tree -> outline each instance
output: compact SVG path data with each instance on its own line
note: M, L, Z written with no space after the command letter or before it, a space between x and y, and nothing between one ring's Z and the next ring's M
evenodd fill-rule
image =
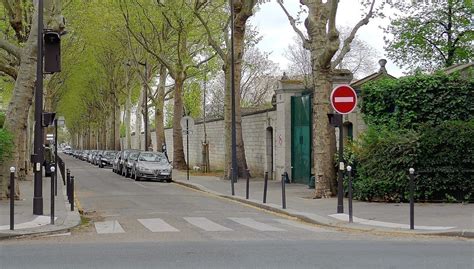
M414 5L398 3L394 5L399 11L389 26L384 29L386 36L384 37L388 56L391 59L399 66L412 71L419 69L426 71L432 71L444 67L448 67L458 63L470 61L474 58L474 32L472 22L473 7L472 1L460 0L447 0L445 1L435 1L429 4L419 3Z
M28 144L26 138L28 122L28 116L32 102L35 84L37 40L37 30L38 26L37 15L37 0L34 6L30 3L26 1L15 0L17 1L2 1L2 4L6 11L9 19L9 26L14 32L17 39L14 43L4 39L0 39L0 49L15 57L19 63L15 85L6 115L4 127L7 131L18 133L13 138L13 149L11 161L5 161L0 167L0 199L4 198L7 194L9 167L14 166L18 168L20 179L24 179L26 175L26 171L24 164L28 154L26 146ZM59 0L48 1L45 6L45 26L60 32L64 29L64 21L61 14L61 6Z
M184 0L171 2L166 1L162 2L152 3L136 0L129 4L122 0L120 2L127 29L132 37L152 56L166 68L170 77L174 80L173 131L173 166L179 169L186 169L186 164L184 156L182 132L180 121L183 115L183 93L185 81L195 73L202 64L204 64L215 56L207 53L207 47L203 42L205 34L197 21L193 15L193 11L188 1ZM139 12L129 12L129 5L130 5Z
M311 55L312 79L313 91L314 95L313 102L313 155L314 171L317 178L321 178L316 186L315 195L316 198L328 197L335 192L334 184L335 180L335 169L333 160L335 152L335 131L328 121L327 114L331 112L331 106L329 100L329 96L332 89L332 79L333 69L338 66L349 51L351 43L354 39L357 32L362 26L367 24L374 13L375 0L366 2L370 6L367 13L354 27L348 36L342 43L343 44L337 57L334 57L340 47L339 32L336 27L336 16L339 5L339 0L328 0L324 2L320 0L302 0L299 2L308 9L308 15L305 21L306 35L298 28L296 21L287 11L282 0L278 0L278 2L288 18L291 25L300 38L302 39L304 48L310 51Z

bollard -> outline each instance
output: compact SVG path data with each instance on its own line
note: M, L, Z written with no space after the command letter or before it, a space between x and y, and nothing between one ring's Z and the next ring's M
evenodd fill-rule
M11 167L10 170L10 230L14 230L14 206L15 188L15 171L16 171L15 167Z
M247 174L246 183L246 198L248 201L249 197L249 182L250 174L249 169L246 169Z
M50 218L50 223L53 224L54 224L55 200L55 186L56 170L54 166L51 166L50 170L51 172L51 199L50 203L51 207Z
M70 176L71 178L70 174L70 170L68 168L67 170L66 185L66 193L68 200L69 204L70 202Z
M349 211L349 223L353 223L353 212L352 201L353 197L352 182L352 168L351 166L347 166L348 178L348 185L349 191L348 189L349 195L349 199L348 203Z
M70 180L71 182L70 181L71 189L71 204L70 202L71 206L71 211L74 211L74 176L71 176Z
M264 188L263 199L263 203L266 203L267 194L268 178L268 172L265 172L264 181Z
M410 229L413 230L414 230L414 176L415 170L414 168L410 168L409 171L410 183L409 181L410 195Z
M282 187L282 208L285 209L286 209L286 195L285 191L286 177L286 173L285 171L282 175L281 183Z
M230 169L231 173L231 179L230 177L231 184L231 188L232 196L236 195L235 194L234 178L233 169L233 168Z

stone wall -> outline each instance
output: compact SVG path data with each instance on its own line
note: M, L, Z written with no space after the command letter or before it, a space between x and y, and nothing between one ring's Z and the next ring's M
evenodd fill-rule
M268 171L272 179L274 168L273 160L275 159L273 128L276 121L276 111L272 109L258 112L242 116L242 122L243 136L247 161L252 176L263 176L264 172ZM225 141L224 132L224 121L220 119L206 122L207 138L209 142L209 153L211 170L224 170ZM199 166L202 162L202 143L204 140L204 124L201 122L197 122L192 133L189 136L189 149L190 167ZM173 142L172 129L165 129L165 137L169 159L172 160L173 154ZM132 136L132 148L138 148L138 141L135 136ZM183 143L185 156L187 156L186 146L187 147L186 137L184 134ZM152 145L156 151L155 135L152 131ZM142 134L140 139L144 140L144 135Z

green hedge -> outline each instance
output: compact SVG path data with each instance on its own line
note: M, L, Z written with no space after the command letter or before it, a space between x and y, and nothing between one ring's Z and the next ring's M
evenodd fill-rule
M354 197L361 200L376 201L388 201L395 202L408 200L408 178L407 171L411 166L417 170L415 199L423 201L462 201L473 199L474 179L474 120L469 122L455 121L443 123L437 126L424 125L416 131L408 130L393 131L386 127L371 127L363 136L359 144L353 148L357 170L354 182Z
M390 126L394 128L417 128L421 124L437 125L445 121L459 120L468 121L474 118L474 77L464 78L457 74L448 75L441 73L437 73L433 75L419 74L412 76L403 77L397 80L389 79L378 80L367 84L362 88L361 110L363 114L365 122L371 125L381 125Z

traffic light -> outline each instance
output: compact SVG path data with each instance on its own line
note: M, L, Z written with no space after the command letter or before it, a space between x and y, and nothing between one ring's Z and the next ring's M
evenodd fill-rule
M44 73L53 73L61 71L61 38L59 33L52 31L47 31L44 35Z

